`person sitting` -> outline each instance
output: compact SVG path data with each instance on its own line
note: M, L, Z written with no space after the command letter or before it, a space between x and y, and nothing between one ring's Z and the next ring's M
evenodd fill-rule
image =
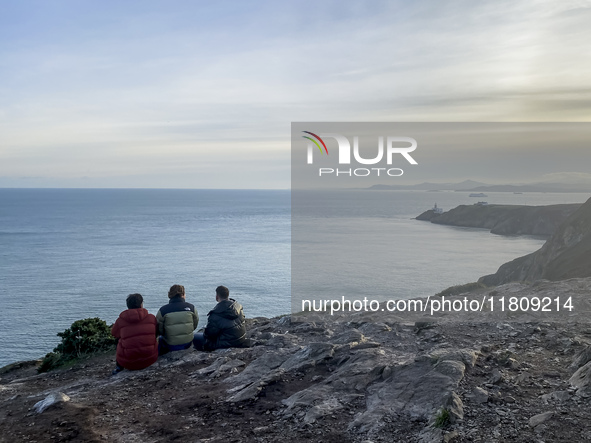
M113 373L114 375L124 369L133 370L143 369L153 364L158 359L158 344L157 340L158 332L156 317L143 308L143 298L141 294L137 293L128 295L126 302L128 309L120 313L118 318L112 327L111 333L118 341L116 353L116 367Z
M242 347L248 346L248 341L246 337L245 317L242 306L232 298L229 298L229 289L223 285L216 288L216 301L218 302L214 309L208 313L208 321L203 333L196 333L194 337L193 344L197 350L210 351L221 348Z
M158 350L160 356L169 352L190 348L193 338L193 331L197 328L199 317L196 309L194 305L185 301L185 289L183 285L174 284L170 289L168 293L169 303L161 307L158 311L156 317L160 334Z

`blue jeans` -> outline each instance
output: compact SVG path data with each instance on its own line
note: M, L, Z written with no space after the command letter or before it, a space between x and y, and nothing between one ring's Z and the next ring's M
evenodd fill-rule
M191 346L192 342L186 343L187 344L175 345L170 345L164 340L163 336L159 336L158 341L158 354L161 355L167 354L168 352L182 350L187 349Z

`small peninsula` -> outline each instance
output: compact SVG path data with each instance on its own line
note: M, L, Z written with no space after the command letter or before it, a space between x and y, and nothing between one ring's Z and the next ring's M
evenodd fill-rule
M490 204L492 205L461 205L444 213L438 213L431 209L420 214L415 219L443 225L488 229L491 233L501 235L531 235L548 237L572 214L581 207L581 204L561 204L545 206L503 205Z

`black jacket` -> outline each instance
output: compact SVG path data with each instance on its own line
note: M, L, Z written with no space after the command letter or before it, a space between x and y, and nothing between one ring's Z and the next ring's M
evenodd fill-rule
M205 348L211 350L222 348L239 347L243 347L247 346L245 319L242 306L233 299L229 299L220 301L213 310L208 313L208 322L204 332L204 336L206 340Z

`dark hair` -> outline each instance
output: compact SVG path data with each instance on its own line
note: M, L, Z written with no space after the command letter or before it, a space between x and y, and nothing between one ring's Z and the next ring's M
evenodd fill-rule
M176 296L184 296L185 294L185 290L184 286L176 284L172 286L171 286L167 297L172 298Z
M226 287L221 285L216 288L216 293L221 299L226 300L229 298L229 289Z
M140 308L142 307L143 299L142 295L138 293L128 295L126 301L128 309L135 309Z

